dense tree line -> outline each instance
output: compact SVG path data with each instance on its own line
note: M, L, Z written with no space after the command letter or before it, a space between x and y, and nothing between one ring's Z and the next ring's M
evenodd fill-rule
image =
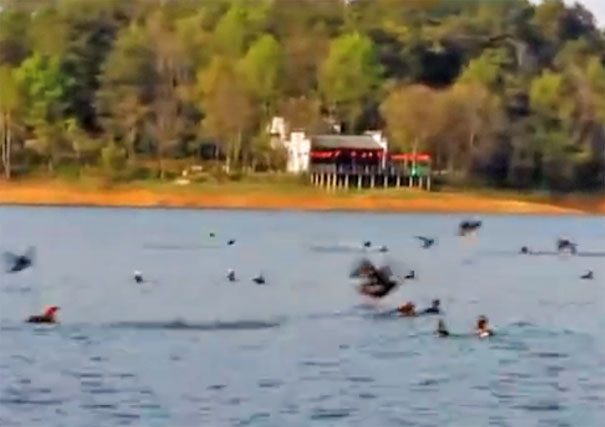
M537 6L525 0L355 0L157 0L0 0L0 138L4 176L45 168L51 173L68 164L80 170L102 168L111 171L134 171L143 163L157 162L158 175L164 177L168 159L196 156L202 141L218 142L224 159L232 169L271 167L277 160L265 126L273 115L283 115L293 127L325 133L336 121L347 134L380 127L388 133L392 147L400 151L427 150L434 156L434 167L452 182L477 182L488 185L561 190L602 189L605 184L605 38L590 12L579 5L567 6L560 0L546 0Z

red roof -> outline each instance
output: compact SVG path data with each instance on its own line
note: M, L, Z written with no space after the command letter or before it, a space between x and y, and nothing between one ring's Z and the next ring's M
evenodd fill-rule
M400 161L411 161L430 162L431 158L429 154L425 153L415 153L417 154L409 153L399 153L397 154L391 154L390 156L391 160Z

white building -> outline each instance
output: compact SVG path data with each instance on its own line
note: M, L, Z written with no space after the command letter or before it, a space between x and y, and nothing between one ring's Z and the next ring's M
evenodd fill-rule
M303 131L289 131L287 122L281 117L274 117L267 129L272 137L272 145L275 149L279 144L287 150L287 172L292 173L301 173L308 172L312 161L312 152L325 150L340 151L370 150L382 152L382 167L384 167L387 156L388 143L381 131L369 131L361 135L344 135L340 134L308 135Z

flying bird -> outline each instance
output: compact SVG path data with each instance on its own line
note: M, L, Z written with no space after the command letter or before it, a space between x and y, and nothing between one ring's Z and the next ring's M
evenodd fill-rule
M560 252L569 251L570 253L575 255L577 252L577 244L568 239L560 238L557 241L557 251Z
M360 278L365 281L359 286L358 290L361 294L376 298L381 298L387 295L395 289L400 283L393 273L392 269L389 265L385 265L379 268L374 265L369 259L364 258L357 262L350 274L350 278Z
M434 238L430 238L422 236L415 236L415 238L421 241L422 245L423 248L427 249L434 245L436 241Z
M479 221L465 220L459 224L458 233L461 236L465 236L479 229L482 225L482 221L478 220Z
M8 273L14 273L22 271L32 266L34 262L35 252L35 247L30 247L23 255L19 255L6 251L4 255Z

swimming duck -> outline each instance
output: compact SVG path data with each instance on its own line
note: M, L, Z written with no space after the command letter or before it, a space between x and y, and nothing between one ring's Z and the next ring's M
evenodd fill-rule
M416 279L416 275L414 270L410 270L404 278L404 279L408 280L412 280Z
M478 334L479 338L486 338L491 336L494 334L492 329L489 326L489 322L487 317L483 315L482 315L478 317L476 329L476 333Z
M416 316L415 305L415 304L411 302L408 302L403 305L397 308L397 310L400 316L405 317L412 317Z
M266 282L264 277L261 272L258 276L253 278L252 281L257 284L260 285L265 284Z
M138 271L134 271L133 276L134 279L136 283L140 283L139 284L144 282L144 280L143 276L141 272L137 270Z
M437 327L435 333L440 337L448 337L450 334L445 324L445 323L442 319L438 319Z
M56 312L61 308L57 306L48 306L42 315L33 315L29 317L26 321L28 323L58 323L56 317Z
M440 300L438 299L434 299L430 307L425 309L424 310L419 313L421 314L440 314Z
M580 277L581 279L588 280L592 280L594 277L593 272L592 270L588 270L585 274Z

